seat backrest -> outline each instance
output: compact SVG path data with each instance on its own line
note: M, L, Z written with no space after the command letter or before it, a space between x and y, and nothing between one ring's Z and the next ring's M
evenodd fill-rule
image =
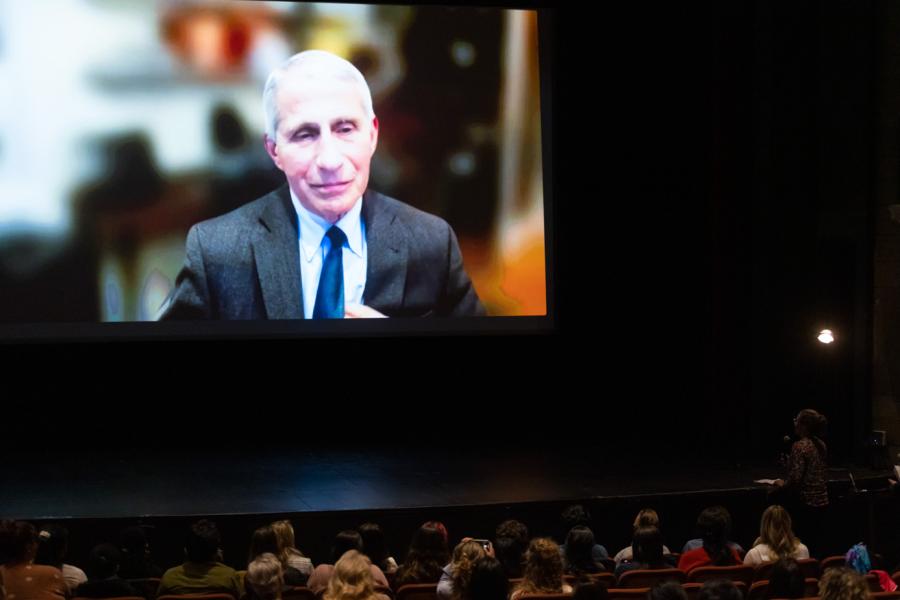
M110 598L104 600L146 600L140 596L121 596L117 597ZM95 600L97 599L92 599L81 597L75 597L70 600Z
M615 561L611 558L605 558L600 560L601 563L608 572L613 573L617 565L616 565Z
M869 590L871 592L882 592L884 591L881 586L879 581L878 576L872 573L869 573L864 576Z
M595 573L590 576L593 581L604 585L608 588L615 586L616 579L615 575L611 572L602 572L600 573Z
M818 596L818 579L809 577L804 579L804 596Z
M568 600L572 598L572 594L556 593L523 593L518 598L525 600Z
M804 578L819 578L821 573L821 567L819 561L813 557L808 559L798 559L797 562L803 574ZM754 567L753 582L757 581L766 580L770 578L771 571L775 563L770 561L758 564Z
M385 586L376 584L374 587L374 591L377 593L382 594L393 600L395 597L394 591L390 588Z
M642 587L638 588L611 588L607 590L608 600L631 600L644 599L649 591L650 587Z
M606 587L610 587L615 581L615 576L610 573L602 572L598 573L586 574L575 576L577 575L563 575L563 582L574 588L575 587L582 583L603 583Z
M768 561L759 564L754 567L754 572L752 582L767 580L770 578L771 571L774 565L774 562Z
M687 582L682 583L682 587L685 591L689 600L696 600L700 591L706 583L704 582ZM748 587L744 582L732 582L740 592L742 597L748 600L750 599ZM768 584L768 582L764 582L763 583Z
M820 562L814 558L809 558L807 559L798 559L797 561L803 573L804 578L812 578L819 579L822 572L822 568Z
M306 586L293 586L285 589L282 593L282 600L315 600L316 597L314 592Z
M836 555L834 556L830 556L825 558L820 561L820 566L822 574L827 569L837 567L841 567L845 566L846 562L845 556L841 555Z
M682 583L682 587L685 591L689 600L696 600L698 596L699 592L702 588L703 584L701 583L689 583L685 582L687 583Z
M637 569L624 572L618 577L617 588L652 587L658 583L666 581L674 581L681 583L685 582L686 576L684 572L679 569Z
M160 584L161 580L160 578L141 578L139 579L127 579L128 583L133 587L147 600L154 600Z
M765 600L769 585L769 581L766 579L762 580L754 581L751 585L748 592L746 600Z
M221 593L211 593L207 594L197 593L192 594L183 594L181 595L169 594L158 596L156 600L236 600L231 594Z
M409 584L401 586L396 593L396 600L437 600L437 583L432 584Z
M745 586L749 586L752 581L754 573L754 568L749 566L741 565L732 565L730 566L705 566L697 567L691 570L687 577L687 582L703 582L715 579L726 579L736 582L740 582L745 584Z

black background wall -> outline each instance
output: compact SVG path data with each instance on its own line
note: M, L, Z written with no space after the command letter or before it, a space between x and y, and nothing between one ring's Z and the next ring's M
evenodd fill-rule
M871 0L831 2L709 2L684 5L630 3L596 9L555 8L552 36L544 41L552 90L553 266L558 331L549 335L492 335L334 340L52 344L5 346L7 392L4 443L33 443L36 430L45 442L96 439L119 444L215 444L226 430L249 442L271 439L271 422L301 432L290 443L339 443L348 438L407 444L424 438L410 423L441 430L440 443L488 437L513 443L576 442L641 456L672 452L739 462L774 456L796 410L811 405L831 416L830 438L836 460L860 459L870 416L871 203L879 2ZM827 349L815 342L815 331L831 324L840 342Z

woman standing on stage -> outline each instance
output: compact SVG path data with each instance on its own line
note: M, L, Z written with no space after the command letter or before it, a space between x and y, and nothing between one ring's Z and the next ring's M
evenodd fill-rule
M791 512L797 524L797 531L812 543L814 539L820 540L825 528L825 516L829 503L826 472L827 447L824 441L827 420L824 415L812 409L803 409L794 420L795 434L799 439L793 443L788 462L788 476L786 480L778 479L774 484L789 493L789 504L792 508ZM824 551L819 544L811 544L814 552L820 554Z

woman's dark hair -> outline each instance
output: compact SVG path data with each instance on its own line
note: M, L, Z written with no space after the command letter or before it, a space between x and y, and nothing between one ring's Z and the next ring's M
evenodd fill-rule
M420 526L414 534L405 560L396 577L397 583L436 583L440 578L443 572L443 568L449 561L450 557L444 530L435 526L431 521Z
M732 581L721 579L707 581L704 583L697 596L697 600L743 600L743 594Z
M715 506L704 509L700 514L697 521L697 527L703 542L703 546L710 558L713 565L720 566L730 565L736 563L732 552L727 542L731 527L731 516L723 506Z
M190 562L209 562L214 561L217 557L218 551L221 545L221 537L215 523L206 519L202 519L192 525L188 533L185 546L187 557Z
M46 524L40 530L38 534L38 548L34 563L40 565L46 565L61 568L63 564L68 542L68 531L64 526L55 524Z
M805 428L806 432L811 436L823 438L826 436L827 428L827 419L824 415L813 409L802 409L797 416L797 423Z
M575 586L573 594L573 600L607 600L608 596L607 587L599 582L590 581L586 583L581 583Z
M261 555L265 553L270 553L278 556L279 550L277 537L273 528L269 524L256 529L252 535L247 560L248 564Z
M343 530L336 535L332 551L332 564L336 564L345 553L351 550L362 552L363 545L362 538L359 532L355 530Z
M515 539L527 547L529 540L529 532L527 526L518 520L510 519L499 524L495 531L495 539L506 538Z
M527 547L527 542L524 544L518 540L513 538L502 537L496 539L493 545L496 557L500 562L508 578L522 578L524 570L524 554Z
M121 555L119 550L114 544L107 543L97 545L93 548L90 554L88 564L88 573L91 579L106 579L115 575L118 571L121 561Z
M494 548L495 554L508 578L522 578L524 568L524 554L530 539L527 526L522 522L510 519L503 522L497 527L495 533Z
M802 598L805 594L805 581L803 572L798 562L792 558L787 557L779 560L774 564L769 576L769 585L767 589L767 598Z
M380 526L374 523L363 523L358 529L362 542L362 552L368 556L372 563L383 569L385 561L389 556L384 534Z
M585 509L583 505L577 504L566 507L562 512L561 516L564 523L569 529L578 526L590 526L591 517L590 513Z
M796 423L802 427L813 442L820 454L824 456L827 451L824 441L827 431L827 418L816 410L812 409L803 409L798 414L796 418Z
M688 600L687 594L682 585L674 581L666 581L653 586L649 591L647 596L648 600Z
M509 585L508 578L499 560L486 555L475 562L472 570L468 588L468 596L463 600L507 600L509 593Z
M603 566L594 562L592 554L595 538L590 528L586 526L576 526L569 531L566 537L565 549L566 571L571 574L576 575L583 573L596 573L605 570Z
M146 534L141 526L130 526L121 530L119 534L119 546L121 550L135 557L143 557L147 554L148 544Z
M0 556L3 560L0 564L4 564L8 562L22 562L29 558L28 554L33 544L37 543L37 532L33 525L27 522L21 521L4 521L0 527Z
M656 527L639 527L634 531L632 543L633 562L646 564L651 568L662 568L667 567L663 558L663 543L661 531Z

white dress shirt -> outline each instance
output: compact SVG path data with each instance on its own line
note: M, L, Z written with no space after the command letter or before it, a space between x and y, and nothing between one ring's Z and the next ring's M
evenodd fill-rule
M304 208L291 189L291 199L298 217L298 236L302 288L303 318L312 319L318 285L325 256L331 249L331 241L324 235L333 224ZM367 248L365 236L365 226L361 216L362 196L336 224L348 238L342 249L342 258L345 304L355 303L361 304L366 281L367 257Z

